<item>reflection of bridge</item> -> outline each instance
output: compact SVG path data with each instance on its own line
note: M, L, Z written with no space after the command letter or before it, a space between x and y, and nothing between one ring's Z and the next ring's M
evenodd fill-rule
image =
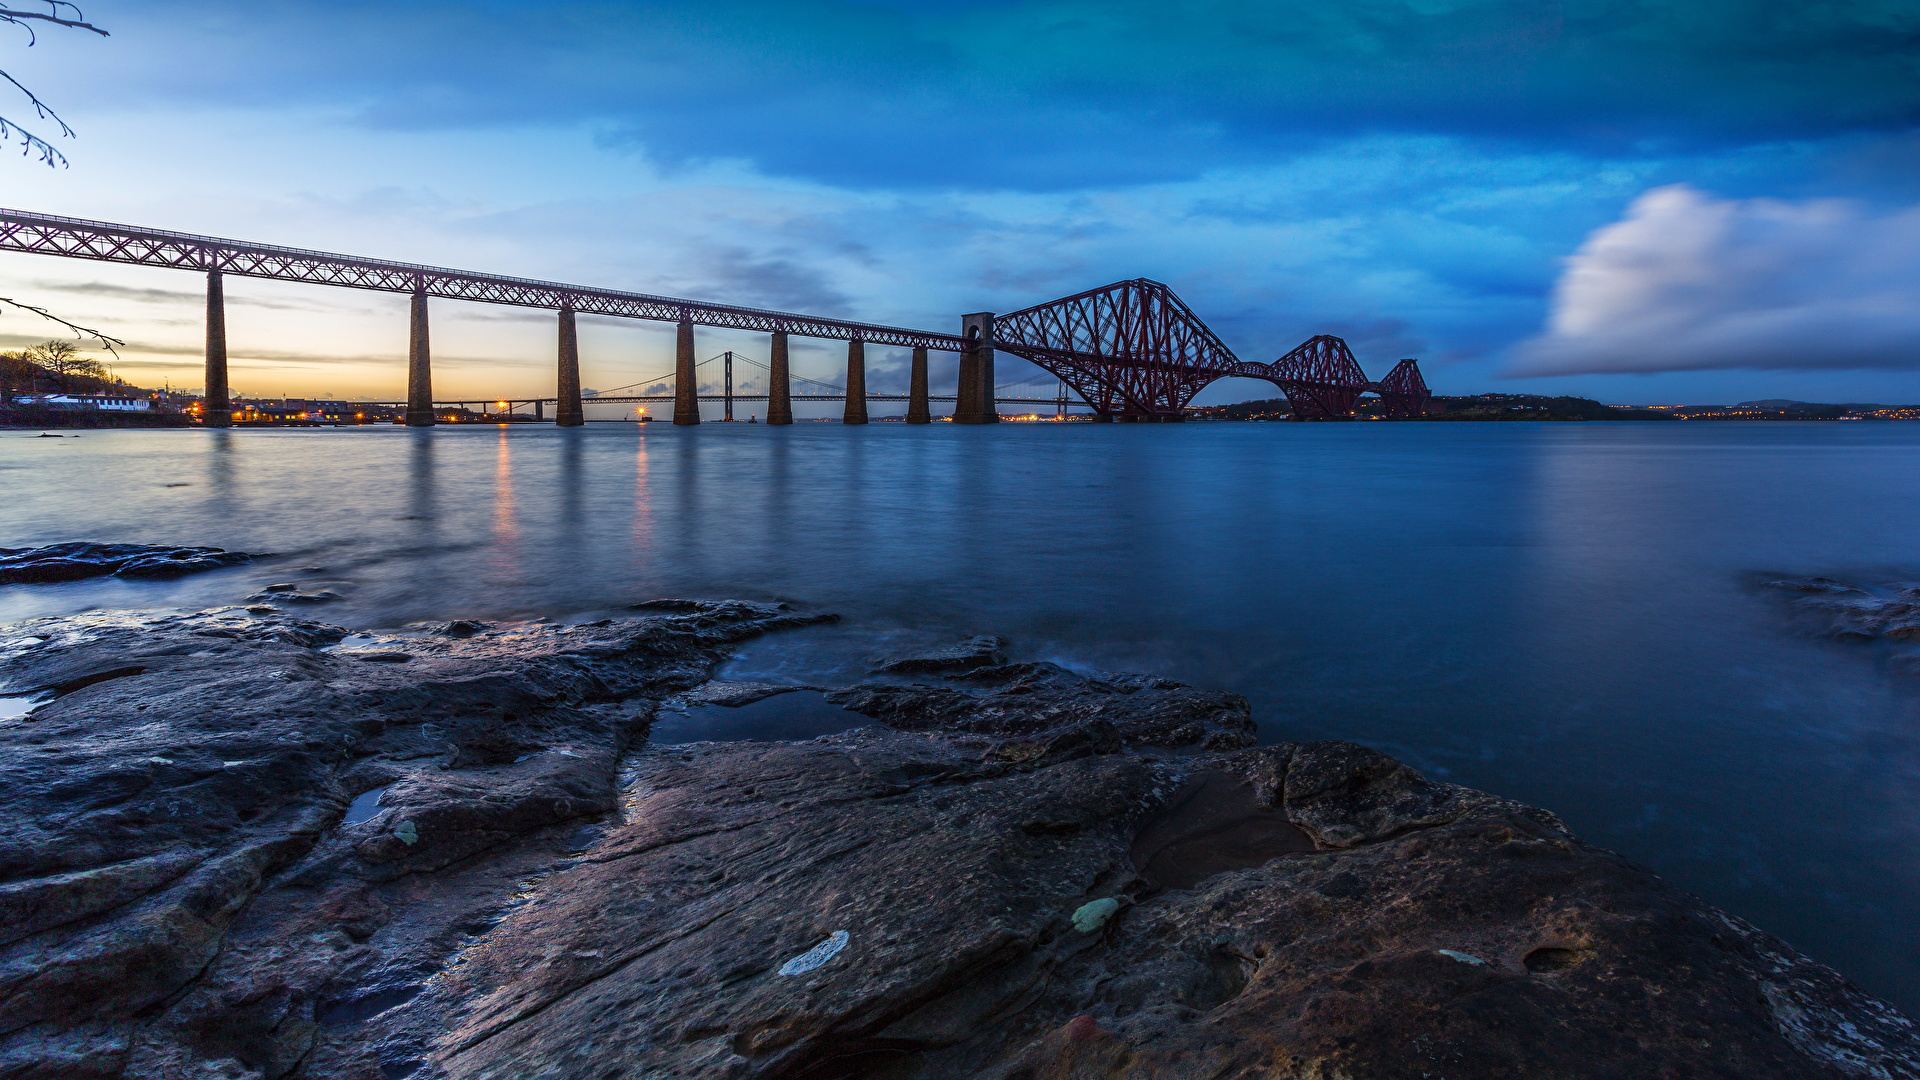
M547 406L557 404L556 398L486 398L476 399L439 400L433 403L436 409L458 409L480 413L483 417L521 415L522 406L532 410L535 419L544 420ZM1036 415L1045 410L1052 410L1055 416L1066 417L1069 409L1089 409L1090 405L1065 398L1035 398L998 396L995 403L1030 407L1028 415ZM768 402L772 396L766 393L717 394L703 392L697 395L697 401L719 403L725 405L724 420L734 421L733 405L742 402ZM611 404L640 405L675 402L675 395L619 396L604 395L582 398L585 405ZM846 394L789 394L789 402L846 402ZM406 403L377 401L343 401L335 404L379 408L402 408ZM910 395L868 393L867 402L912 402ZM954 395L940 396L928 397L928 402L947 403L957 401Z
M224 427L229 411L223 277L229 274L401 293L411 297L407 424L426 427L434 423L427 302L433 297L555 310L558 316L556 423L567 427L584 422L576 325L577 313L677 323L674 423L700 422L694 343L695 325L769 333L768 424L792 423L792 395L787 340L793 334L848 342L843 421L867 423L866 367L865 346L871 344L912 349L907 422L929 423L928 352L936 349L960 354L953 421L988 424L997 420L994 377L995 349L1026 358L1074 389L1101 420L1180 420L1195 394L1219 378L1248 377L1274 381L1289 398L1296 420L1350 417L1361 392L1379 393L1389 415L1417 415L1429 394L1414 360L1403 360L1383 381L1370 382L1340 338L1318 335L1270 364L1240 361L1165 285L1143 279L1121 282L1003 316L983 312L964 316L957 336L774 311L423 266L0 209L0 249L207 273L206 423Z
M695 370L714 364L722 374L719 393L700 389L695 396L698 401L722 403L724 421L736 420L734 404L742 402L773 402L771 366L730 350L698 363ZM483 416L520 415L521 407L531 408L535 420L545 419L545 406L558 404L557 398L511 398L503 399L445 399L434 402L435 409L458 409L472 412L475 405ZM1057 397L1049 398L1006 396L1000 392L1026 384L1017 383L996 387L995 405L1030 406L1032 416L1042 408L1053 410L1055 417L1066 418L1069 409L1092 407L1068 398L1064 382ZM846 387L801 376L789 376L789 383L809 384L816 392L794 394L789 384L786 402L847 402ZM649 393L621 395L615 392L582 390L583 404L643 405L676 401L676 394ZM736 362L760 369L768 374L769 390L753 393L736 391L734 369ZM911 394L868 393L865 402L906 402L911 409L917 401ZM668 373L616 388L655 387L673 377ZM936 402L956 402L956 396L929 395L920 400L920 405ZM403 408L406 403L369 401L354 404L386 408Z

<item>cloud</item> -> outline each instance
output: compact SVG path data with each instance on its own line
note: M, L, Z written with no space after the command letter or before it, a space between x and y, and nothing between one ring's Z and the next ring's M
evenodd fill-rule
M159 303L170 304L186 302L204 302L205 293L153 288L138 288L97 281L79 282L65 282L41 280L33 283L38 289L83 295L108 297L146 303Z
M134 287L99 281L68 282L42 280L32 283L41 290L154 304L205 304L206 292ZM228 294L225 298L226 305L289 311L310 311L336 314L344 310L342 306L283 301Z
M1354 133L1441 134L1626 151L1905 130L1920 119L1920 9L1907 0L1662 0L1584 0L1580 4L1514 0L1019 0L976 4L888 5L833 0L661 0L657 2L458 0L432 2L162 0L125 9L115 33L162 44L105 82L86 69L62 99L222 104L242 98L266 107L349 106L367 127L419 131L581 123L661 164L746 160L768 173L852 186L1066 189L1093 183L1148 183L1270 162Z
M821 272L807 265L808 254L795 252L769 258L759 258L752 252L739 247L728 246L707 253L704 260L708 281L696 287L697 294L738 297L733 303L828 316L844 317L851 309L851 302L843 293L827 284Z
M1547 332L1519 345L1511 376L1729 369L1920 369L1920 206L1879 214L1846 200L1721 199L1680 184L1652 189L1634 202L1624 219L1595 231L1570 260L1557 286Z

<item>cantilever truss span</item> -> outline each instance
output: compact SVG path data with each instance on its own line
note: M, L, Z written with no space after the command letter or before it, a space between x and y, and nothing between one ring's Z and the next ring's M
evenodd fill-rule
M1132 279L994 318L994 346L1032 361L1069 384L1100 412L1150 416L1175 412L1236 362L1232 353L1166 285L1145 279Z
M1418 416L1430 395L1414 360L1404 360L1379 384L1368 380L1343 339L1329 335L1315 336L1271 363L1240 361L1166 285L1146 279L1131 279L995 318L994 346L1032 361L1073 387L1101 414L1153 419L1178 419L1201 388L1222 377L1252 377L1275 382L1287 396L1296 420L1352 417L1357 397L1366 391L1380 394L1390 416Z
M553 310L759 331L931 350L958 351L963 344L957 336L798 314L442 268L0 209L0 251L30 252L106 262L218 272L227 274Z

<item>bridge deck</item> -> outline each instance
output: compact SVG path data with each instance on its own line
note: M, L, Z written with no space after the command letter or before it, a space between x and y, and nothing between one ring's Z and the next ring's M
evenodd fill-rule
M554 310L569 307L580 313L768 332L783 332L824 339L859 340L875 345L957 351L963 346L958 336L792 313L405 263L5 209L0 209L0 251L14 251L126 264L207 271L250 277L334 285L352 288Z

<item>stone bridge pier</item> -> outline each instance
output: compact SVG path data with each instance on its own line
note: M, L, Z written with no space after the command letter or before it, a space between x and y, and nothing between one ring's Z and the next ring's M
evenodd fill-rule
M428 302L428 296L424 289L416 289L411 296L409 354L408 398L405 414L405 425L411 427L432 427L437 422L432 400Z
M555 424L562 427L580 426L585 424L581 387L576 317L574 309L569 306L560 308L558 315L558 362Z
M231 427L231 402L229 386L227 345L224 315L224 291L222 271L213 268L207 274L207 292L204 399L202 418L203 427Z
M994 314L989 312L963 315L962 338L955 408L952 418L954 423L975 424L997 423L999 419L994 391L994 351L993 346Z

